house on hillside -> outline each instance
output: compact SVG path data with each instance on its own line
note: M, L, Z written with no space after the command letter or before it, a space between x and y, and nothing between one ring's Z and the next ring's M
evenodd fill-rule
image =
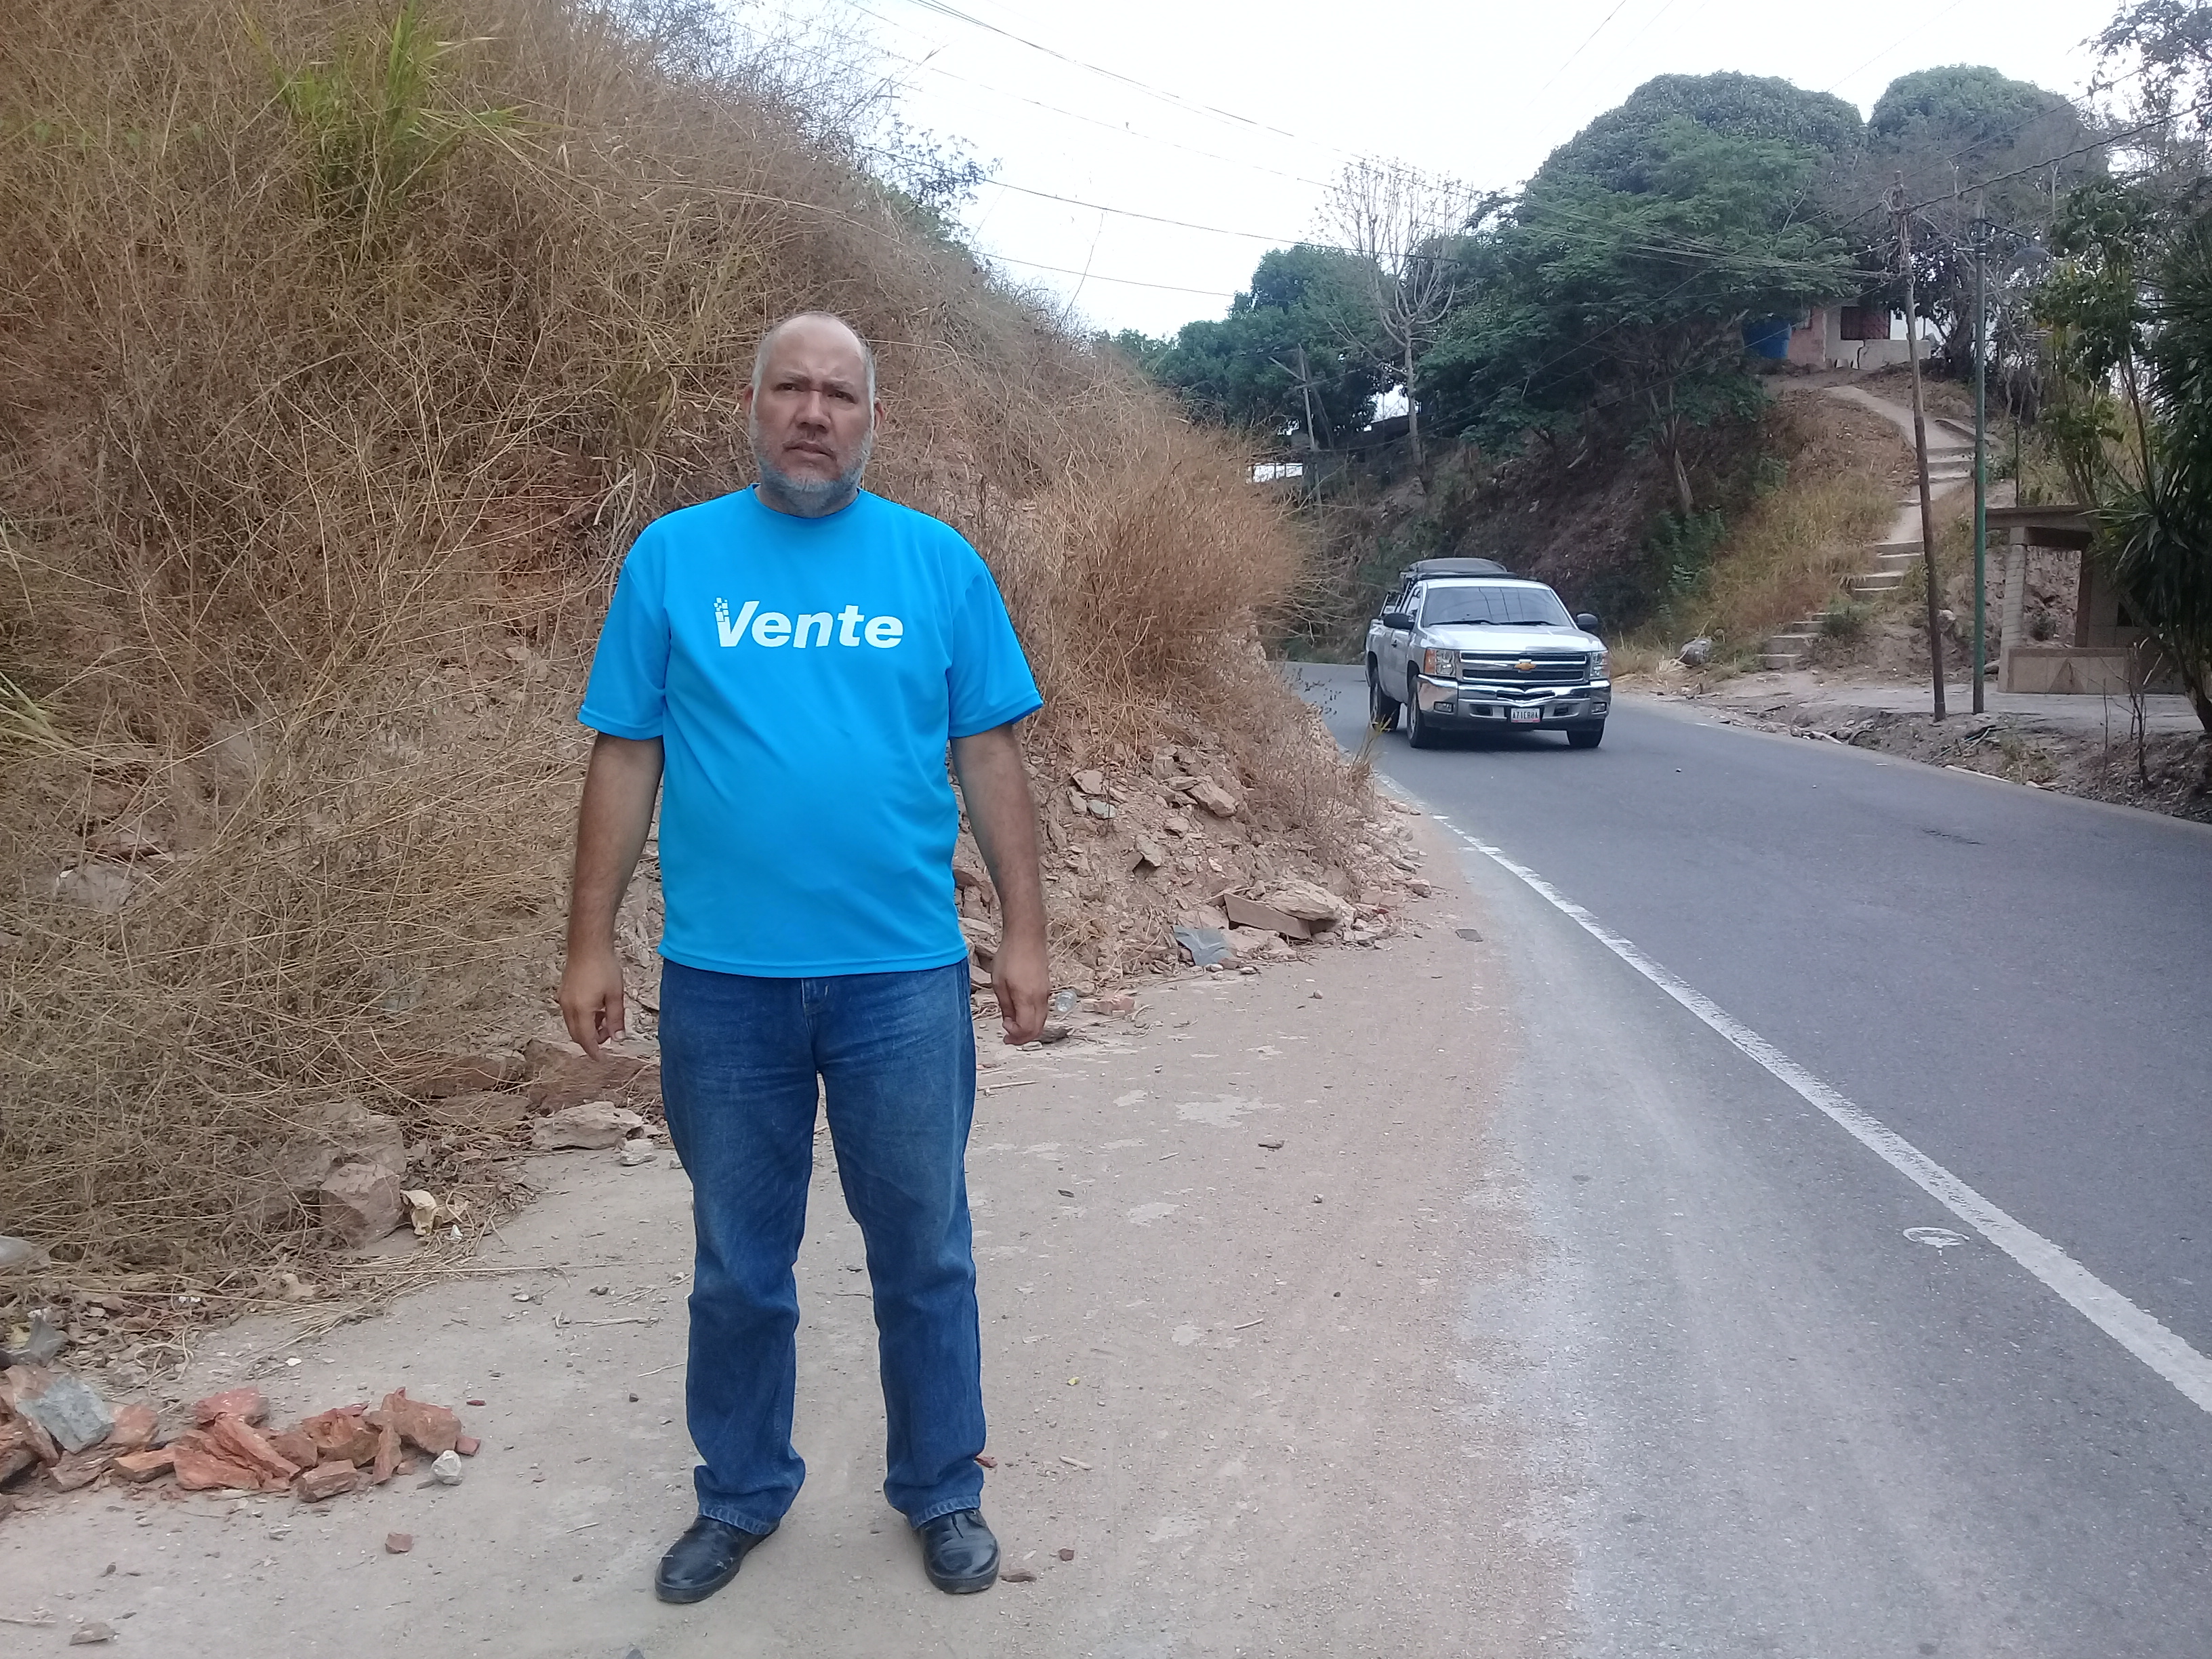
M1773 317L1745 325L1745 346L1756 356L1808 368L1849 368L1869 370L1905 363L1911 348L1906 338L1903 314L1876 307L1834 303L1812 307L1797 317ZM1917 350L1923 362L1934 352L1934 339L1923 327Z

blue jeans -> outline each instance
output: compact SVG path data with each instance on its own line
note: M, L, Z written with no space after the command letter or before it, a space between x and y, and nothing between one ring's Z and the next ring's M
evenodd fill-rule
M914 1524L979 1505L983 1473L974 1459L985 1445L975 1277L963 1170L976 1074L965 961L937 969L802 979L739 976L663 963L659 1032L664 1099L672 1141L693 1185L696 1251L687 1382L688 1425L702 1461L694 1477L701 1514L753 1532L773 1530L795 1498L805 1467L791 1443L799 1312L793 1267L804 1235L819 1077L847 1206L862 1231L872 1289L887 1426L885 1498Z

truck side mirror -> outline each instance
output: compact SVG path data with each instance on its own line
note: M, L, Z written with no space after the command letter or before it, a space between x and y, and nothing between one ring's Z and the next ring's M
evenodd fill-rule
M1595 635L1601 631L1601 620L1595 613L1583 612L1576 615L1574 620L1578 629Z
M1411 629L1413 625L1413 619L1409 613L1401 611L1385 611L1381 614L1380 622L1386 629L1396 631Z

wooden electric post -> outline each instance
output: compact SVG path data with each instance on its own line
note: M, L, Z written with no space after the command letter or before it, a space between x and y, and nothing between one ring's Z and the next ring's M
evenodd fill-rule
M1917 286L1911 249L1911 220L1901 171L1897 172L1889 204L1895 218L1905 285L1908 357L1911 365L1913 420L1926 591L1926 621L1932 667L1934 719L1946 718L1946 692L1942 638L1938 619L1938 580L1917 331Z
M1985 268L1989 228L1984 204L1978 204L1974 229L1976 331L1975 334L1974 591L1972 663L1972 711L1978 714L1985 711L1987 494L1986 362L1989 346L1985 293Z

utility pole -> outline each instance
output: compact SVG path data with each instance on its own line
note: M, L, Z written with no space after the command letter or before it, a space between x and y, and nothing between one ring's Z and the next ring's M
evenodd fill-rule
M1938 583L1917 328L1917 286L1911 251L1911 217L1901 170L1897 172L1889 203L1895 219L1905 284L1908 356L1911 366L1913 419L1926 592L1926 623L1932 666L1934 719L1946 718L1946 693L1942 639L1938 619Z
M1309 446L1310 450L1317 448L1311 384L1305 346L1300 342L1298 352L1300 389L1303 397Z
M1983 203L1978 203L1974 230L1976 335L1975 339L1974 604L1972 628L1972 712L1984 712L1986 667L1986 638L1985 635L1987 520L1986 372L1988 335L1985 295L1985 268L1989 228Z

